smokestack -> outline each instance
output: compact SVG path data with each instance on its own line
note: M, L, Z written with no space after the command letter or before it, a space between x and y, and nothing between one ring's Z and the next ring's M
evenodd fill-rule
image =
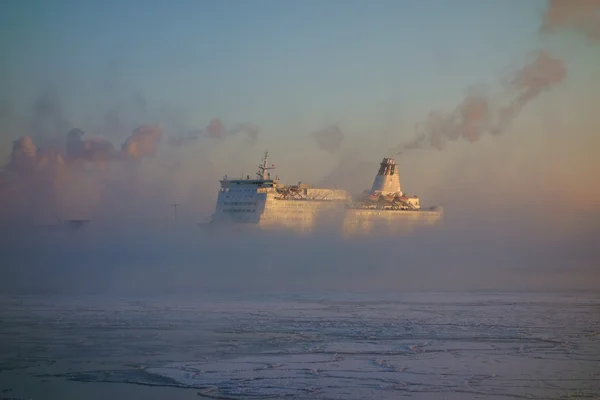
M402 195L398 170L395 162L393 158L384 158L380 164L380 168L374 180L371 191L372 194L378 193L384 195Z

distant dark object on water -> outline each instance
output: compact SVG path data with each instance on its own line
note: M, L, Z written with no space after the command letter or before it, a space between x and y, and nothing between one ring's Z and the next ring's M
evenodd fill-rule
M89 224L92 221L90 220L83 220L77 219L75 220L65 220L63 223L70 228L77 229Z

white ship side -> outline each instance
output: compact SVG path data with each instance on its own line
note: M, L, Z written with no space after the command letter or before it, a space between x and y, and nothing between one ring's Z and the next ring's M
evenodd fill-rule
M384 158L370 190L365 191L361 197L354 201L346 190L326 188L314 188L307 184L289 185L281 184L278 176L270 177L275 165L268 165L268 151L262 160L254 179L248 175L239 179L230 179L226 176L220 181L221 187L218 194L216 209L210 221L211 226L232 224L258 227L268 229L288 229L301 232L309 232L320 226L337 226L346 234L393 233L408 232L418 225L431 225L440 222L442 215L441 207L422 208L418 196L407 196L402 192L396 163L390 158Z
M344 190L321 188L314 188L307 184L289 185L281 184L278 177L272 178L270 170L274 169L274 165L268 166L268 152L265 152L264 158L256 174L256 178L251 179L249 175L240 179L230 179L226 176L220 181L221 187L218 195L216 209L210 222L214 224L248 224L258 226L262 228L288 228L300 231L309 231L323 223L330 220L333 215L344 212L344 206L350 199L348 192Z

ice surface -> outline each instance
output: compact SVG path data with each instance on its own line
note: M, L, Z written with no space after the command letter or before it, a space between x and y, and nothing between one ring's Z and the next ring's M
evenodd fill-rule
M231 300L200 297L194 298L169 297L146 299L87 297L5 297L0 299L2 310L0 325L0 370L14 370L49 379L66 379L84 382L114 382L161 386L194 387L202 396L218 398L290 398L383 399L409 395L413 398L441 399L486 398L503 399L600 398L600 295L567 293L555 294L491 293L467 294L445 293L406 293L393 295L299 296L257 297Z

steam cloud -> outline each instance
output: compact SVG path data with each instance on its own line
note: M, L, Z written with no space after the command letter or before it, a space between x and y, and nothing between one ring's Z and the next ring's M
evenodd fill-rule
M416 134L413 139L401 146L397 154L401 154L403 151L430 146L439 150L443 149L447 141L452 141L462 138L470 142L475 142L486 132L497 135L502 134L528 103L536 99L542 91L550 89L563 81L567 72L563 61L542 50L534 53L534 59L518 71L507 86L505 95L511 99L508 104L494 107L490 98L482 95L468 96L451 114L433 110L426 120L417 125ZM548 0L540 32L555 32L561 30L570 30L582 34L589 40L600 40L600 0Z
M206 127L207 134L209 137L216 138L222 138L224 134L224 128L222 122L218 119L215 119L211 120L207 128Z
M366 187L372 183L373 175L377 170L378 164L376 159L365 159L364 153L359 149L347 149L339 155L338 162L333 169L320 180L316 182L316 186L325 187L337 187L345 189L356 195L360 194Z
M337 153L341 147L344 137L344 135L340 128L336 125L333 125L316 131L311 134L315 139L319 147L323 150L331 154Z
M239 124L234 126L230 131L230 135L235 135L241 133L245 133L247 136L247 144L252 145L257 141L259 132L259 128L255 125L245 123L247 124Z
M541 29L542 32L552 32L563 29L569 29L580 33L584 35L590 40L600 40L600 0L549 0L547 11L546 11Z
M542 91L547 90L562 82L566 75L566 68L562 60L551 56L545 51L540 51L534 54L533 60L516 73L506 86L507 96L512 99L508 104L495 108L492 104L491 99L483 95L472 95L467 97L453 112L448 114L440 111L432 111L428 116L427 120L417 125L417 134L415 138L404 145L399 154L404 150L414 149L429 146L440 150L444 148L447 141L453 141L462 138L470 142L474 142L487 132L497 135L503 133L511 122L515 119L526 105L537 97Z
M161 127L154 125L144 125L135 129L132 135L122 144L122 153L126 156L137 158L147 156L155 156L157 151L158 144L163 135L163 131Z
M174 153L168 149L161 150L161 143L166 134L161 124L140 124L117 148L108 138L89 136L82 130L78 128L57 131L72 126L64 116L58 100L53 92L44 92L32 108L30 129L32 133L15 139L10 157L0 169L0 226L47 223L61 217L78 218L112 215L135 212L140 215L151 215L157 207L161 207L174 201L193 203L188 208L198 211L214 192L197 189L209 184L216 173L210 160L200 157L204 151L202 146L197 147L192 161L187 159L185 150ZM256 140L259 131L256 126L249 124L239 124L230 130L225 130L219 120L214 119L209 125L213 134L234 135L244 131L248 136L247 144ZM199 131L191 131L187 141L195 132L197 141ZM146 163L141 159L154 159Z
M26 171L35 167L37 152L37 148L31 137L22 137L22 138L15 140L13 144L13 149L11 155L11 160L8 166L8 170L24 170Z
M117 153L112 143L105 139L101 138L95 138L83 139L84 133L81 129L75 128L68 132L66 142L66 154L69 160L73 161L77 160L94 161L107 161L119 157L138 158L155 156L160 141L163 135L163 131L160 126L152 125L142 125L135 129L132 134L122 145L120 153Z
M246 123L236 124L232 129L227 130L222 122L219 118L213 118L205 129L191 131L185 136L174 137L169 140L170 144L175 147L184 146L197 140L202 136L217 140L221 140L228 136L233 136L244 132L247 136L246 144L250 145L254 145L257 141L260 130L256 125Z
M66 147L67 155L70 159L75 160L79 159L87 161L108 161L116 156L116 152L112 143L107 140L99 138L83 139L84 132L78 128L74 128L68 133Z

